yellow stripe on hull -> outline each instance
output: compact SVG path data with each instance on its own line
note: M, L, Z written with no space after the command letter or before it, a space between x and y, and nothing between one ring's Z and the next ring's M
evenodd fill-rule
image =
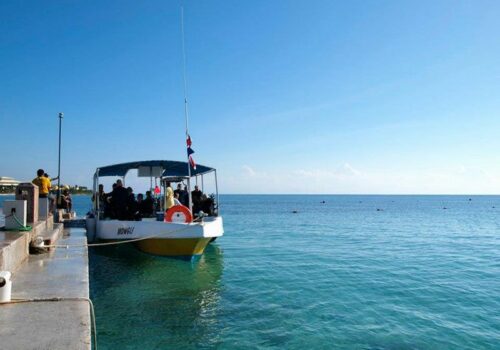
M135 242L136 247L140 250L146 253L163 256L183 256L202 255L211 238L209 237L207 238L195 238L173 239L148 239Z

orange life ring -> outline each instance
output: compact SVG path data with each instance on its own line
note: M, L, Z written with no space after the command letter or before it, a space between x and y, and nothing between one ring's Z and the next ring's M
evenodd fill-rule
M187 223L192 222L192 218L193 220L192 214L188 208L182 205L175 205L170 208L165 212L164 217L164 221L167 222L182 222Z

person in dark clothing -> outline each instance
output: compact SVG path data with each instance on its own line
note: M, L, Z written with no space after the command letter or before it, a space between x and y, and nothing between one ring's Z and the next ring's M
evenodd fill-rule
M140 209L140 205L141 206L144 199L144 197L142 193L139 193L137 196L137 204Z
M136 202L135 196L131 187L128 187L127 190L128 195L127 206L127 216L129 220L135 220L140 219L137 201Z
M146 194L146 198L141 202L139 206L139 210L143 218L144 217L152 217L154 212L154 199L152 198L151 191L147 191Z
M124 188L121 180L120 179L116 181L116 186L111 193L110 203L113 214L113 216L119 220L127 220L127 207L129 196L128 190Z
M94 209L98 210L97 209L99 206L99 210L101 219L106 217L106 215L109 216L109 208L108 210L109 204L107 199L108 193L107 195L104 191L104 186L103 184L99 184L98 190L97 194L93 194L92 199L92 200L94 204Z
M72 200L69 190L65 189L62 194L61 197L61 209L65 209L69 214L72 210Z
M92 197L92 202L94 203L94 207L96 210L99 203L99 207L101 211L102 209L103 211L105 203L107 202L106 197L107 196L105 192L104 193L104 188L103 184L99 184L98 190L97 194L93 194Z
M214 199L211 197L207 197L206 195L202 195L201 208L201 209L204 213L210 215L208 216L213 216L214 214Z
M104 218L116 219L113 207L111 203L112 193L114 192L104 193L104 209L103 214ZM118 184L114 183L112 185L112 190L113 192L116 188Z
M193 209L193 213L198 213L201 208L202 196L203 194L201 190L200 191L197 185L196 185L194 190L191 193L192 197Z
M184 186L184 188L180 194L179 195L179 199L182 205L189 207L189 198L187 186Z
M201 196L202 198L203 193L200 189L199 191L199 187L196 185L194 190L192 192L192 198L193 202L198 201L198 202L201 201Z
M181 204L187 207L188 206L188 202L189 200L187 195L188 193L186 189L187 187L182 188L182 184L180 183L179 183L176 190L174 192L174 196L175 198L178 198ZM178 196L176 197L175 196L177 195Z
M177 186L177 188L178 189L174 190L174 198L176 193L177 194L179 195L179 199L182 192L182 185L180 182Z

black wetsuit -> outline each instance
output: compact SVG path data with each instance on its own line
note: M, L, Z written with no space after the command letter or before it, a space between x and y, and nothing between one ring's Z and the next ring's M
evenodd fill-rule
M153 211L154 203L152 198L150 197L146 197L140 204L139 210L142 216L145 217L150 217L153 215Z
M202 194L203 194L201 190L193 190L191 193L192 197L193 207L193 213L197 213L201 210Z
M127 215L129 220L136 220L140 219L139 211L139 207L138 203L135 198L134 194L129 194L127 206Z
M129 196L128 192L125 188L121 186L117 186L111 193L111 208L115 218L122 220L127 220L127 207Z
M189 199L188 192L186 190L182 190L179 194L179 200L181 203L183 205L187 207L189 206Z

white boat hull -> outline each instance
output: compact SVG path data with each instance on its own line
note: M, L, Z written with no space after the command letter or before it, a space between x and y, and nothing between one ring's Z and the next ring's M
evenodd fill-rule
M221 217L210 217L205 219L200 223L176 223L148 220L136 221L102 220L96 221L96 238L100 240L110 240L114 241L125 240L136 240L135 244L141 250L149 254L172 256L197 255L202 254L207 244L212 240L223 235L223 222Z

